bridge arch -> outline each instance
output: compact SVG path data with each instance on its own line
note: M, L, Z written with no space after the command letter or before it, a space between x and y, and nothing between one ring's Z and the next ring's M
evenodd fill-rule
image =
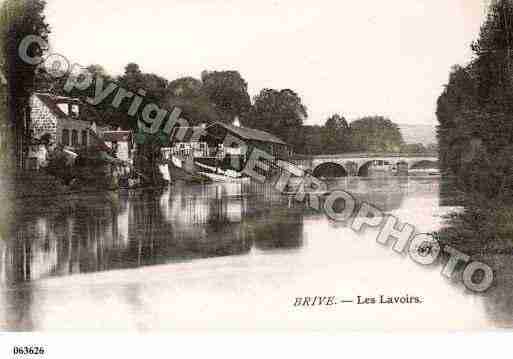
M392 167L394 162L388 159L374 159L364 162L359 168L357 174L360 177L364 177L369 175L369 170L372 165L383 166L389 166L388 168Z
M369 174L369 169L372 165L374 162L374 160L370 160L365 162L358 168L357 175L359 177L367 177Z
M347 177L348 173L345 167L339 163L331 162L324 162L315 167L313 171L313 175L318 178L327 177L325 178L330 178Z

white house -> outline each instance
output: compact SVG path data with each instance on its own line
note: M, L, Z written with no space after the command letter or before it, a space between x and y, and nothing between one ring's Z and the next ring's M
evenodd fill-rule
M101 136L103 140L108 146L114 150L114 153L117 158L127 162L130 161L133 147L133 140L132 131L127 131L118 130L114 131L104 131Z

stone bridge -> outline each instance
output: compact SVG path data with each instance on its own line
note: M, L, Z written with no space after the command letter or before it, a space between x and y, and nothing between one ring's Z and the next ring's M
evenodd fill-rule
M304 155L297 155L289 159L289 160L303 169L312 171L315 177L320 177L324 176L329 177L359 176L363 176L367 175L369 168L394 169L407 172L409 170L424 168L438 168L438 153L415 154L401 153L343 153L345 154L323 155L316 155L312 156Z

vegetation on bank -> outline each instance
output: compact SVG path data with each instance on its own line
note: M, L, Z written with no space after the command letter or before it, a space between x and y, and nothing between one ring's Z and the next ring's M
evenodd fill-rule
M46 2L42 0L5 0L0 7L0 68L5 79L5 85L7 110L7 116L1 119L6 128L0 130L4 131L4 140L7 135L14 148L19 148L12 154L7 154L15 158L8 160L15 161L19 165L23 156L23 141L26 140L27 132L25 117L30 96L36 89L35 84L37 64L29 64L21 59L18 53L20 43L27 35L35 35L47 40L50 30L44 14ZM32 46L27 49L27 54L32 57L42 56L45 50L37 46Z
M477 192L490 197L505 198L510 196L508 185L512 178L513 168L513 74L510 62L512 62L513 29L509 25L513 20L513 2L509 0L502 0L491 5L487 19L483 25L478 39L471 45L475 57L466 67L454 66L444 91L438 100L437 117L439 122L438 133L441 166L446 172L456 175L467 192Z
M492 3L478 38L472 45L474 57L470 63L465 66L453 66L449 80L437 104L437 116L439 123L437 134L439 142L441 168L447 174L455 176L458 187L465 195L464 212L451 218L452 227L444 233L449 240L474 248L485 248L493 243L492 239L513 238L513 136L513 2L509 0L502 0Z
M390 120L381 116L370 116L361 118L349 123L343 116L336 114L327 119L323 126L316 126L305 125L308 115L306 107L297 93L290 89L264 89L251 100L248 91L248 84L238 71L204 71L199 80L189 76L170 81L156 74L144 73L138 64L128 63L122 76L112 77L99 65L92 65L87 68L94 76L98 75L103 77L105 82L116 82L119 86L135 93L142 88L146 93L142 107L147 103L154 103L171 112L175 106L182 110L181 116L186 119L191 126L218 121L230 123L237 119L245 126L269 132L283 139L292 145L296 153L307 154L327 154L353 151L392 152L407 151L423 152L430 151L419 144L405 145L399 127ZM115 94L113 93L100 104L95 107L91 114L100 117L104 125L137 131L137 121L142 119L128 116L130 102L124 102L116 109L110 105ZM36 77L36 87L38 91L53 93L57 95L77 97L84 100L89 97L93 97L95 83L86 91L74 89L68 93L63 90L66 77L56 79L41 70Z

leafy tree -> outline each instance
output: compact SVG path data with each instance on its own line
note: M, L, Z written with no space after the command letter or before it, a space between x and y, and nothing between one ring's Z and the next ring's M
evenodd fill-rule
M143 73L138 65L134 63L129 63L125 68L125 73L116 80L120 86L135 93L139 90L143 90L146 92L145 98L146 102L161 103L168 93L168 87L169 81L166 79L155 74L149 73Z
M335 114L328 118L328 119L325 124L325 128L328 130L339 131L346 131L350 128L347 121L344 117L339 115L340 114Z
M212 104L224 115L223 121L232 123L235 117L242 117L246 115L251 106L250 97L248 93L248 84L237 71L215 71L211 72L205 71L202 74L202 79L203 85L201 90Z
M349 126L345 118L337 114L336 114L328 118L323 128L323 152L328 154L339 153L344 152L348 150L349 130Z
M18 54L19 45L26 36L35 35L47 40L50 30L43 13L45 8L46 2L42 0L5 0L0 9L0 40L2 63L4 67L7 84L8 100L8 120L15 130L16 150L17 164L20 165L26 148L24 138L27 132L25 126L26 110L30 96L34 90L34 82L36 65L26 63ZM41 56L45 50L34 44L28 50L28 55L33 56Z
M289 137L287 141L293 148L295 153L301 154L312 155L316 155L320 154L325 153L324 149L323 136L323 127L317 125L313 126L302 126L289 130Z
M289 89L280 90L268 89L264 89L254 98L254 103L247 117L242 119L245 126L267 131L276 135L285 140L289 139L303 123L307 116L307 110L300 98L295 92Z
M471 45L476 57L465 67L457 66L453 67L447 84L437 103L437 117L439 124L437 131L441 166L444 171L457 176L459 182L466 191L480 193L490 198L497 196L504 196L505 183L513 182L511 158L506 160L513 141L513 80L512 76L513 14L513 2L509 0L501 0L492 2L487 18L482 26L478 39Z
M436 113L439 123L437 130L437 135L440 148L440 162L442 170L447 171L451 169L455 169L460 155L460 151L464 151L465 145L460 146L456 144L467 142L470 138L472 132L471 128L471 124L479 122L480 112L477 102L477 85L470 68L464 68L460 66L454 66L449 77L449 82L444 91L437 101L437 109Z
M421 143L411 143L409 144L403 144L401 147L401 152L406 153L424 153L428 152L425 146Z
M511 98L513 92L512 63L511 54L513 43L513 2L510 0L501 0L492 2L486 19L480 30L479 38L470 46L476 55L476 58L470 66L475 75L477 87L478 102L481 106L490 108L489 110L497 110L502 111L506 106L510 112L513 108L513 104Z
M168 88L168 94L176 97L189 98L193 98L198 97L202 95L202 91L203 83L199 80L195 78L191 77L184 77L173 80L169 83Z
M204 84L199 80L192 77L183 77L170 82L168 86L167 96L165 100L166 106L171 107L179 107L182 111L181 116L188 121L191 126L195 126L201 123L211 123L216 121L231 122L231 115L224 114L215 104L211 102L203 88Z
M398 126L390 120L381 116L372 116L368 117L364 117L351 123L350 127L351 133L351 144L352 150L357 151L382 152L398 152L403 144L403 140L402 135Z

